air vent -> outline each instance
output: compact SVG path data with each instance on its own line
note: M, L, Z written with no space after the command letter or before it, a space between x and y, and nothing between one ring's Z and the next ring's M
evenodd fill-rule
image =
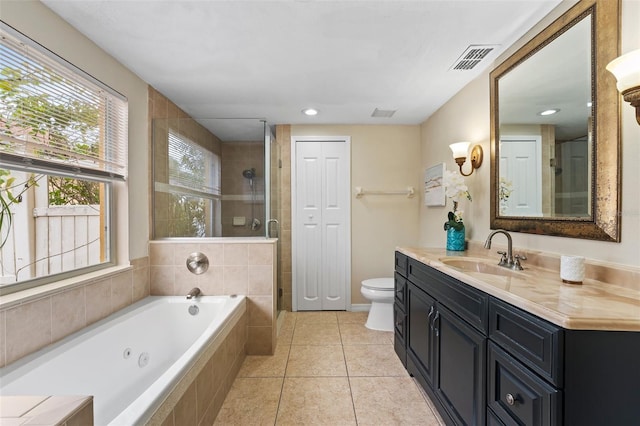
M473 69L495 49L498 45L470 45L449 70L457 70L464 71Z
M390 118L394 115L397 110L385 110L376 108L371 115L371 117L384 118Z

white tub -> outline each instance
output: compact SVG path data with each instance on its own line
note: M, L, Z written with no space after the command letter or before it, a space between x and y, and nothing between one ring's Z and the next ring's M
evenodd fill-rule
M144 424L160 406L175 385L194 363L205 348L214 341L227 322L242 315L246 310L245 297L209 296L200 297L195 301L188 301L184 296L166 297L151 296L36 353L0 370L0 395L94 395L94 417L96 425L131 425ZM190 306L197 306L199 312L195 316L189 313Z

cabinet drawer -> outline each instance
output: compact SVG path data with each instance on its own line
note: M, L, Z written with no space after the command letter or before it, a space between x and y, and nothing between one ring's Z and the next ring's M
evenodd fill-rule
M409 259L408 273L409 273L408 279L422 289L432 295L470 324L486 335L487 334L488 306L489 296L485 293L474 288L452 277L413 259Z
M491 409L487 409L487 426L505 426L505 425L500 419Z
M561 424L561 392L544 381L492 342L489 343L488 366L489 382L487 400L488 406L505 425L548 426Z
M489 337L532 369L558 387L562 387L563 376L562 372L563 358L563 339L564 335L562 329L535 316L499 300L491 298L489 310Z
M395 302L398 303L404 307L406 298L406 286L407 280L403 276L396 272L395 275Z
M395 254L395 271L406 277L407 277L408 260L407 256L401 253L396 251Z

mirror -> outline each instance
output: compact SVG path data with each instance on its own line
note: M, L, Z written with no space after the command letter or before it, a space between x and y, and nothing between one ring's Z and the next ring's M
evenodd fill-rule
M620 172L619 97L613 76L607 75L605 65L619 54L619 5L617 1L582 0L492 71L490 75L491 131L491 227L521 232L611 241L619 241Z

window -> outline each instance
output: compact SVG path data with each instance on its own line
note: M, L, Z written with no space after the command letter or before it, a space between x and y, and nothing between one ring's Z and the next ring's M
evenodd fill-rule
M166 134L166 149L161 146L160 138L154 138L156 142L154 146L156 158L165 160L155 162L154 169L155 192L154 197L154 234L155 238L172 237L208 237L220 235L220 160L219 156L170 128Z
M1 22L0 25L0 292L4 293L111 265L114 258L112 236L114 231L110 213L112 192L126 176L127 126L128 108L126 98Z

